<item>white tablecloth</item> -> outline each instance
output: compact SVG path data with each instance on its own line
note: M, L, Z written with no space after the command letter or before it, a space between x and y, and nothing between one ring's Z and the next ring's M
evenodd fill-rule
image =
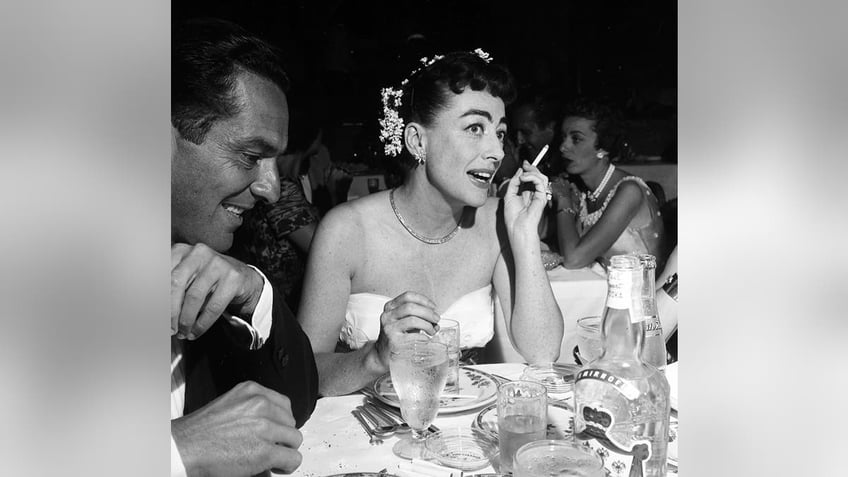
M305 439L300 448L303 458L302 464L292 475L310 477L318 477L341 473L360 472L375 472L385 468L390 472L405 461L392 453L392 447L399 438L394 436L385 439L384 444L371 446L368 436L350 412L357 406L363 403L364 396L360 394L352 395L319 399L314 413L301 430ZM437 417L434 424L442 429L453 427L469 427L480 409ZM516 363L506 363L475 366L482 370L492 372L510 379L518 379L526 366ZM495 472L491 466L471 473Z
M394 455L391 450L398 438L394 436L386 438L383 444L371 446L368 436L350 412L357 406L363 403L365 397L359 393L346 396L326 397L318 400L316 408L311 417L301 429L304 439L299 449L303 457L302 465L291 475L309 477L321 477L335 474L357 472L376 472L385 468L391 473L401 463L406 461ZM469 428L481 409L476 409L460 413L437 416L434 424L442 429L453 427ZM510 379L519 379L526 365L517 363L501 363L475 366L473 367ZM672 395L677 396L677 371L675 363L673 376ZM493 467L489 466L483 469L467 473L468 475L494 472ZM677 476L669 471L669 476Z
M572 355L573 348L576 344L576 323L579 318L592 315L600 315L603 311L607 290L606 279L588 268L569 270L561 266L548 272L553 292L564 319L564 338L561 345L559 362L574 363ZM491 342L487 346L486 352L488 362L522 362L526 361L515 350L510 342L503 319L502 311L499 302L495 299L495 334Z

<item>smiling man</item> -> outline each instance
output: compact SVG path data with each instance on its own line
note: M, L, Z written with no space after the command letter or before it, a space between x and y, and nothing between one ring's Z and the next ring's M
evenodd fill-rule
M234 24L216 20L191 21L174 31L172 42L171 328L171 475L252 475L272 469L292 473L302 461L297 449L303 439L298 429L312 413L317 395L317 373L310 343L282 299L257 269L223 254L232 246L233 234L242 222L242 215L260 201L275 202L279 196L280 181L277 161L287 146L289 116L286 95L289 83L276 50Z

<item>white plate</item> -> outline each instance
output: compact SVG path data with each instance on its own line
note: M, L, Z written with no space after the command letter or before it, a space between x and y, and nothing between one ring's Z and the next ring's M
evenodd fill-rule
M570 439L573 433L573 412L563 404L549 401L547 415L548 421L546 438L555 440ZM496 439L498 435L497 412L497 405L491 405L482 410L478 415L472 424L472 428L483 431Z
M443 414L459 412L474 409L490 403L497 398L497 380L487 373L472 368L461 366L459 372L458 390L456 394L470 396L461 398L451 398L449 394L443 394L440 400L439 413ZM377 398L383 402L395 407L400 407L400 403L394 389L389 373L374 381L372 389Z

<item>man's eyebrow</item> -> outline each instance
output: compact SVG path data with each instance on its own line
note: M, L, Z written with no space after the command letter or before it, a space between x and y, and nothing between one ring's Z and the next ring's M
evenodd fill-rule
M241 138L231 141L230 146L235 149L250 149L263 155L270 156L278 156L284 152L279 150L267 140L261 137L253 136L254 137Z

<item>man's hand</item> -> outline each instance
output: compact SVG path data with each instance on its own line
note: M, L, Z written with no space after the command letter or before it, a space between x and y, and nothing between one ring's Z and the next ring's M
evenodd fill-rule
M229 391L191 414L171 421L171 432L189 476L251 476L271 469L276 472L291 473L300 465L303 456L296 450L302 442L302 434L296 428L288 397L250 381L239 384Z
M200 243L193 246L182 244L172 244L171 301L171 333L181 338L195 339L207 331L223 312L227 311L247 320L258 303L264 283L260 274L240 261L219 253L204 244Z

